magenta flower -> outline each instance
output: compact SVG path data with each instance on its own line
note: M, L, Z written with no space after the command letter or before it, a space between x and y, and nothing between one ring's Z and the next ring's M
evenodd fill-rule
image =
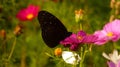
M84 38L82 39L82 43L86 43L87 44L93 43L97 41L98 37L94 35L88 35L84 36Z
M87 44L96 42L97 38L97 36L93 35L87 35L84 31L80 31L76 34L73 34L62 41L60 41L60 45L61 43L62 45L70 47L71 50L77 50L80 44L82 44L87 43Z
M84 37L85 35L86 37L86 33L82 31L80 31L76 34L73 34L62 41L59 43L65 46L71 47L69 48L72 50L77 50L79 45L82 41L82 40Z
M67 46L71 44L76 44L80 42L77 40L77 38L76 34L73 34L71 35L59 43L62 44L65 46Z
M79 42L78 38L77 40L77 35L76 34L72 34L72 35L68 37L62 41L60 41L60 45L61 44L65 46L68 46L69 48L69 45L71 50L76 50L78 46Z
M77 37L79 41L79 43L84 43L82 44L86 43L87 44L96 42L96 41L98 37L94 35L89 35L87 34L83 31L79 31L77 35Z
M34 18L38 15L39 7L38 6L30 5L28 7L20 10L16 16L20 21L32 20Z
M112 22L106 24L103 28L103 30L101 30L97 31L93 34L98 37L97 41L94 43L100 45L104 44L110 40L115 41L119 40L120 38L120 20L117 19Z
M73 44L70 46L70 50L76 51L78 49L79 45L80 44Z
M77 34L77 38L79 41L79 43L81 43L83 39L87 34L83 31L79 31Z

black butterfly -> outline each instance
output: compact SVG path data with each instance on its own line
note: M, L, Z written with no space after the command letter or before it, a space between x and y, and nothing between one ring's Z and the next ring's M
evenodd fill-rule
M42 37L44 41L46 44L47 45L52 48L58 45L61 40L65 40L64 39L72 34L71 32L68 32L64 25L61 23L62 22L50 13L46 11L40 11L38 14L38 18L42 31Z

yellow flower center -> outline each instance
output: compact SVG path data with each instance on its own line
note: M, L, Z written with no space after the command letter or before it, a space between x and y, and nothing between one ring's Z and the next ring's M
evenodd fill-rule
M110 37L114 35L113 34L112 32L108 32L110 33L106 33L108 34L106 35Z
M32 14L28 14L27 17L27 19L31 19L35 16Z

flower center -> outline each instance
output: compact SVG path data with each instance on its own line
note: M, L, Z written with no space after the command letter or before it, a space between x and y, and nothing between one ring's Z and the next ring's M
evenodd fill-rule
M82 39L82 36L77 36L77 39L80 40Z
M113 34L112 32L108 32L110 33L106 33L108 34L106 35L110 37L114 35Z
M32 19L33 18L33 14L28 14L27 17L27 19Z

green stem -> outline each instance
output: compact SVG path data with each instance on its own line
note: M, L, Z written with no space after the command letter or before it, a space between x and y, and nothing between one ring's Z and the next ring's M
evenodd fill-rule
M11 0L13 6L15 7L15 1L13 0Z
M113 42L113 49L117 49L118 47L116 43L117 42Z
M82 23L79 23L79 29L82 30Z
M80 67L83 67L83 64L87 51L84 51L83 54L82 58L80 62Z
M16 36L12 46L11 51L9 55L7 60L9 61L10 60L12 55L15 48L16 42Z
M89 45L89 50L91 53L92 49L92 46L94 45L90 44L89 43L90 47Z
M80 67L82 67L82 62L83 64L82 60L83 61L82 57L83 58L82 54L83 56L83 47L81 47L81 57L80 55L81 59L79 66Z
M82 46L81 49L81 60L79 66L79 67L83 67L83 63L85 59L86 54L89 50L87 45L85 44L87 46L84 46L84 50L85 49L84 51Z

